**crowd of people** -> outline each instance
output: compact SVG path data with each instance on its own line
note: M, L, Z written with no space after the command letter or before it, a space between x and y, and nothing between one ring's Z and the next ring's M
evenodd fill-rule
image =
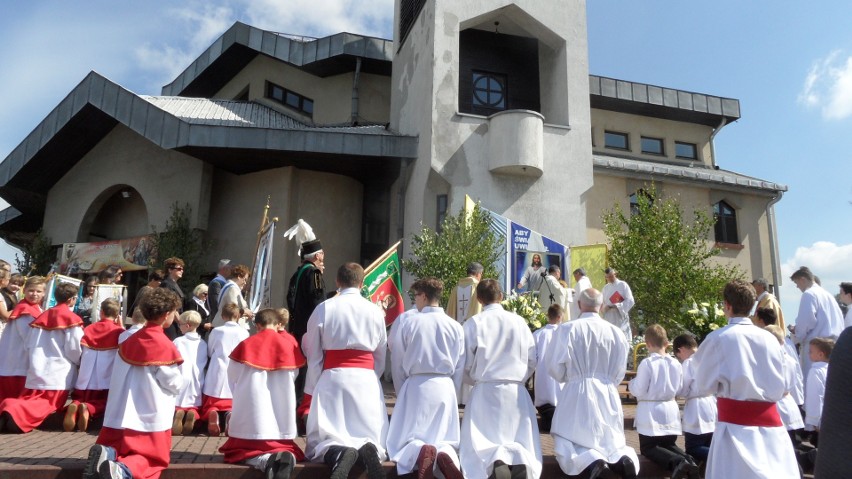
M249 268L221 259L215 279L185 297L178 285L186 266L178 257L165 260L165 271L155 270L131 308L132 327L125 329L118 301L84 304L91 285L59 284L52 293L57 305L42 311L46 277L16 278L17 293L8 264L0 263L0 315L6 319L0 337L0 432L27 433L53 413L62 412L65 431L87 431L93 418L104 421L87 461L83 478L156 478L169 464L171 437L203 430L209 435L229 437L220 449L226 463L245 463L276 479L288 478L299 461L327 463L330 478L343 479L360 462L370 479L384 478L383 461L394 461L399 475L414 474L419 478L539 478L542 470L541 432L552 434L556 461L567 476L636 478L640 465L637 452L626 444L623 412L618 390L627 372L631 328L628 313L634 302L629 286L608 267L603 292L593 289L582 267L572 272L580 290L548 298L546 326L532 333L523 318L502 308L503 292L498 281L482 277L483 266L473 262L452 292L446 312L439 304L445 285L435 278L418 278L411 287L414 304L387 329L383 310L361 296L365 270L357 263L345 263L336 270L334 291L325 291L325 255L318 239L301 241L301 263L290 280L286 308L251 311L241 293L249 280ZM643 331L649 354L639 365L628 389L638 401L635 420L641 454L679 478L698 478L703 464L708 477L798 477L817 460L822 409L833 343L845 326L837 303L806 267L790 277L804 294L790 337L785 334L783 315L765 280L728 282L722 295L728 325L709 334L699 345L694 335L681 334L670 345L666 329L652 324ZM381 381L387 363L398 398L392 414L388 417ZM561 286L558 266L538 276L539 290ZM852 288L843 282L841 298L852 302ZM686 438L683 450L676 444L680 434ZM304 434L305 450L294 440ZM116 281L113 270L103 280ZM676 398L685 399L682 414Z

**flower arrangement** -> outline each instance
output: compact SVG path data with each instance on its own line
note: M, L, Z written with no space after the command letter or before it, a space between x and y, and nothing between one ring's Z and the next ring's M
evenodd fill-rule
M519 294L513 291L501 304L505 310L515 313L524 318L531 332L541 328L547 321L546 317L537 298L533 295L529 293Z
M690 331L696 335L699 339L702 339L715 330L726 325L727 321L724 311L718 303L703 302L699 303L692 302L692 308L684 307L683 311L688 320L685 324L690 325Z

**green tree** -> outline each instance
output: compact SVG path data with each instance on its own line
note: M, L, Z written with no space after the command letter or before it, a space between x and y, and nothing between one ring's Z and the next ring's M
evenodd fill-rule
M166 224L165 228L161 233L152 225L154 253L149 261L151 268L163 268L165 260L171 257L181 258L185 264L185 272L179 283L184 292L189 293L197 284L204 269L201 261L204 253L212 246L212 242L205 240L201 231L190 227L190 220L192 209L188 203L181 207L176 201L172 206L172 213Z
M636 301L632 316L641 330L648 324L657 323L665 327L671 338L687 330L702 338L719 325L710 314L710 320L690 312L695 304L707 303L711 305L722 301L721 293L725 283L745 275L737 266L726 266L711 261L719 250L710 246L708 241L715 220L704 211L695 210L691 221L685 221L679 202L673 198L662 198L653 186L638 195L638 208L632 213L625 213L618 204L603 214L604 230L610 242L609 264L618 270L621 278L630 284Z
M26 276L33 275L47 275L56 259L56 251L51 244L51 239L45 236L43 230L39 229L36 233L31 242L22 250L23 256L15 255L15 260L17 271Z
M466 270L469 263L478 262L484 266L483 278L495 278L499 275L495 267L503 241L490 228L490 215L477 204L471 214L467 216L463 210L456 216L448 215L443 221L440 234L424 225L419 234L412 235L411 244L411 259L403 259L403 267L416 278L435 277L444 282L445 286L441 301L441 305L446 305L451 289L459 279L467 276Z

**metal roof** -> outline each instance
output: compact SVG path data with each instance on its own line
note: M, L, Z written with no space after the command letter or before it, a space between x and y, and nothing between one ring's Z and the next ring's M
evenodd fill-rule
M719 125L723 119L728 123L735 121L740 118L740 106L738 100L628 81L590 75L589 79L591 107L595 108L702 124L715 127Z
M401 136L380 125L344 126L307 124L297 119L261 104L250 101L222 100L199 98L153 96L140 96L145 100L164 111L188 123L196 125L220 126L288 130L305 130L309 131L396 136Z
M236 174L289 165L321 171L331 171L359 178L372 170L395 171L401 159L417 157L417 138L394 133L381 126L349 127L328 127L307 125L257 103L181 98L142 97L91 71L0 164L0 195L26 217L43 214L47 191L119 123L162 148L176 150Z
M636 177L653 179L659 177L693 183L699 183L722 188L739 189L767 192L784 192L789 188L785 185L743 175L727 170L706 168L702 166L696 167L665 164L644 160L598 155L593 155L593 162L595 169L602 169L611 171L624 176Z
M246 65L259 54L267 55L322 77L338 74L348 71L354 71L357 57L362 59L361 72L390 75L393 56L393 41L347 33L340 33L322 38L305 41L274 32L262 30L237 21L208 48L173 81L162 88L162 95L167 96L179 95L183 96L210 97Z

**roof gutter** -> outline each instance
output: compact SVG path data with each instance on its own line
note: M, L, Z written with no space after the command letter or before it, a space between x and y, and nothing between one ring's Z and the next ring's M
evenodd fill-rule
M718 133L727 123L727 119L723 116L721 121L719 125L714 129L709 138L709 142L711 151L711 155L712 167L716 168L716 158L714 141L715 137Z
M775 286L774 291L776 297L780 302L780 292L781 278L779 268L780 258L779 260L777 245L777 235L775 223L774 205L780 201L783 196L783 191L779 190L774 198L767 203L766 210L767 222L769 237L769 243L772 271L773 282Z

